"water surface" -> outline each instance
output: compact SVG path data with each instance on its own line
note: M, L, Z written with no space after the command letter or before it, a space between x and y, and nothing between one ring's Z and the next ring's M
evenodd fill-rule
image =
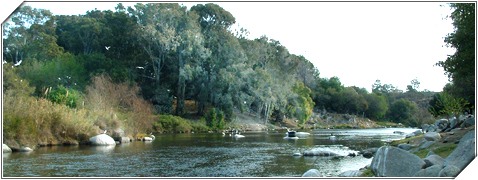
M404 135L393 133L395 131L410 133L417 129L393 128L376 129L320 130L314 130L309 137L296 140L284 140L284 132L254 132L244 133L245 137L237 139L219 134L176 134L156 135L156 139L152 142L135 142L113 146L101 147L88 146L52 147L43 147L29 153L3 153L3 177L10 177L298 177L311 168L317 169L326 176L336 176L342 172L349 170L357 170L371 163L372 159L368 159L361 156L351 157L346 155L371 147L379 147L392 140L404 138ZM339 157L315 157L293 156L294 153L312 149L332 151L342 156ZM331 139L331 135L336 137Z

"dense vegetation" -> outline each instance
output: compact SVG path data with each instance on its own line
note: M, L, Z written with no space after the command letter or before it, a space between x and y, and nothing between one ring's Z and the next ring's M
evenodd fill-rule
M102 129L121 129L131 136L152 131L163 132L185 132L211 130L220 130L239 113L255 113L264 123L281 122L286 118L296 119L300 126L306 124L314 112L319 113L331 112L352 114L378 121L393 122L416 126L432 120L432 114L438 116L451 112L455 113L473 106L470 91L474 84L468 80L474 69L466 69L462 71L460 67L475 67L458 63L460 58L475 59L467 48L475 48L473 42L460 40L469 38L469 32L459 30L473 27L457 13L452 14L453 19L462 23L455 24L459 29L444 40L466 55L455 55L440 64L449 73L453 83L441 93L418 91L420 83L415 78L404 93L390 84L382 84L379 79L374 83L372 92L356 87L344 87L338 77L321 78L318 69L303 56L292 54L279 42L265 36L255 39L247 39L247 30L233 31L231 27L235 22L234 16L216 4L197 4L190 9L175 3L137 4L133 7L124 7L120 2L114 11L91 10L82 15L53 15L48 10L36 9L26 6L18 8L3 27L3 58L4 139L18 144L81 141ZM460 98L467 100L468 106L457 110L449 105L456 101L461 102ZM180 117L195 118L196 122L186 122ZM456 10L469 7L451 4ZM459 43L468 43L464 50ZM464 83L472 86L460 86Z

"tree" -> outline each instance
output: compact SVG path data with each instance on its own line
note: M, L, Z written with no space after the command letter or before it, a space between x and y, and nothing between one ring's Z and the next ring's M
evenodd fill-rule
M21 6L15 10L11 17L3 27L4 34L3 45L4 60L13 64L19 63L31 60L31 59L46 60L53 58L63 53L63 48L62 48L56 44L57 38L55 35L55 22L54 17L50 11L42 9L36 9L29 6Z
M365 99L366 99L368 104L368 108L365 112L367 117L368 117L375 120L383 120L389 107L386 97L384 95L380 95L375 93L373 93L365 95Z
M468 102L461 98L456 98L451 95L445 91L434 95L432 101L431 99L429 103L430 107L429 106L428 110L432 115L436 117L441 116L446 116L450 117L452 116L456 116L463 112Z
M416 117L416 113L418 112L418 108L416 104L415 103L405 99L400 99L396 101L390 106L390 108L388 113L389 115L388 116L392 121L396 123L400 123L416 127L419 125L417 120Z
M475 3L450 3L450 7L454 10L449 17L453 20L454 31L446 36L444 42L450 47L457 49L453 55L449 55L445 61L439 61L436 65L443 67L452 83L452 87L450 91L451 94L456 97L465 99L469 104L468 108L474 107L476 81L475 83L475 51L476 47L475 42L476 42L475 35Z

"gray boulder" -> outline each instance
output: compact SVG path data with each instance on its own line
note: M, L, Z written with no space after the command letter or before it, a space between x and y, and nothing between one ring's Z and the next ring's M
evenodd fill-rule
M447 128L449 126L449 122L448 119L441 119L436 121L435 120L435 125L439 128L437 129L442 129L442 130Z
M438 176L441 177L455 177L460 173L462 169L459 168L455 166L451 165L445 167L439 172Z
M459 123L458 124L459 120L460 119L454 118L450 118L450 122L449 120L450 124L450 128L453 129L457 127Z
M435 132L427 132L424 136L425 140L430 141L436 141L440 139L441 139L441 135L439 133Z
M424 132L437 132L438 131L438 127L434 124L431 125L430 124Z
M2 147L3 153L11 153L12 151L12 149L8 146L6 144L2 144Z
M462 125L464 127L470 127L475 125L475 120L474 116L469 116L469 117L465 119Z
M340 177L357 177L361 176L363 172L358 170L350 170L343 172L338 175Z
M431 126L428 124L422 124L421 129L422 127L422 131L426 133L428 130L428 128Z
M460 139L460 142L453 152L445 159L444 165L445 167L453 165L462 170L463 169L474 159L475 155L475 135L474 131L471 131L466 134Z
M429 147L435 143L435 141L425 141L421 143L419 147L419 150L425 149Z
M417 156L399 148L394 147L390 146L384 146L379 148L374 157L372 161L371 166L372 170L376 176L383 177L408 177L412 176L418 172L423 166L425 162Z
M434 165L434 166L427 167L429 168L419 170L414 176L415 177L438 177L441 170L442 170L442 166L440 165Z
M116 145L116 143L114 139L113 138L106 134L101 134L90 138L89 140L92 145L102 146L104 145L108 146L109 145Z
M321 173L316 169L311 169L309 170L302 175L302 177L322 177Z
M309 151L304 151L303 156L339 156L339 155L335 153L330 151L316 150L307 150Z
M397 147L404 150L408 150L407 151L411 149L413 146L409 144L399 144Z
M368 158L372 158L376 152L377 152L378 148L368 148L370 149L366 149L359 152L359 154L361 154L364 156L362 157Z
M424 158L425 165L424 168L427 168L432 166L437 165L443 166L445 160L441 157L437 155L431 155Z

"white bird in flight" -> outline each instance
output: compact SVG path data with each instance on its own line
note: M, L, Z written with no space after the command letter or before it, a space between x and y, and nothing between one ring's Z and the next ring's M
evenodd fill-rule
M108 50L109 50L111 46L105 46L105 49Z
M18 61L15 65L14 63L14 66L19 66L22 62L22 60Z

